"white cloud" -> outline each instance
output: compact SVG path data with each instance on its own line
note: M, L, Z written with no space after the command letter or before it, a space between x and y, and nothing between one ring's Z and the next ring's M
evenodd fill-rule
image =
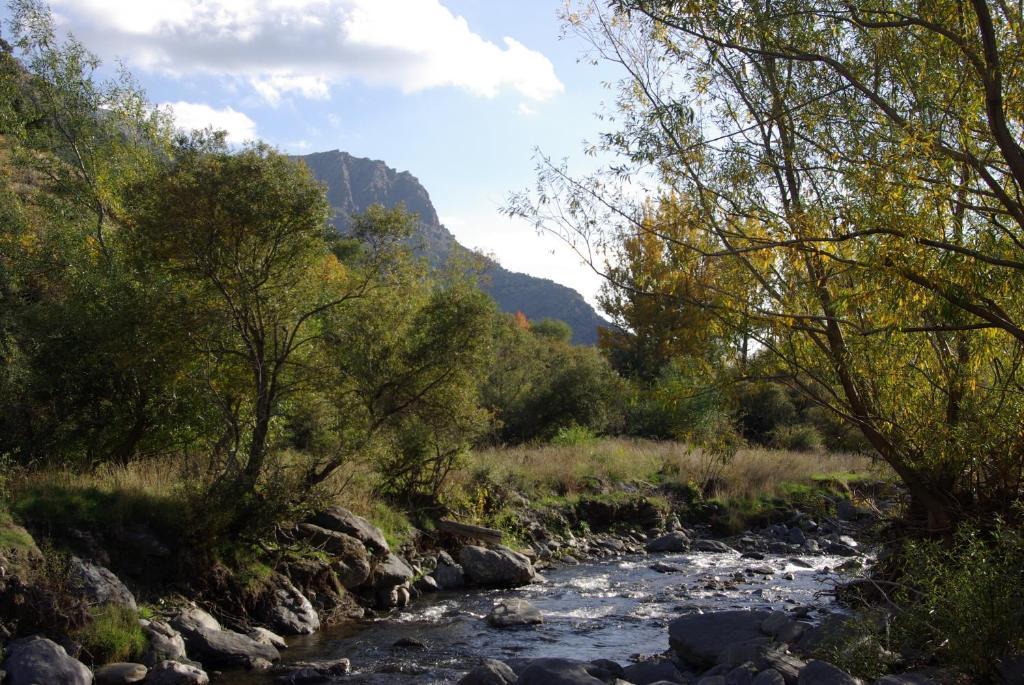
M272 105L291 94L309 98L326 98L332 84L352 79L411 92L440 87L456 87L487 98L506 90L512 90L532 101L543 101L565 90L548 58L511 37L504 37L500 46L473 32L465 18L453 14L437 0L161 0L157 2L133 0L53 0L64 23L89 45L124 58L136 66L175 75L202 73L243 79Z
M518 110L519 114L525 116L534 116L538 114L537 110L525 102L519 103Z
M245 114L228 107L221 109L217 109L205 104L180 101L171 103L165 103L173 112L176 125L180 128L186 130L202 129L207 127L211 127L216 130L223 130L227 132L227 142L237 144L257 138L257 132L256 123Z

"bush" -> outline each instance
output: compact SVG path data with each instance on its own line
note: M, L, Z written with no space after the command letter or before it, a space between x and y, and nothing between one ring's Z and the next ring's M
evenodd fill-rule
M595 441L597 437L593 431L586 427L575 424L568 425L570 426L560 428L549 443L555 446L572 447L586 445Z
M1024 582L1024 531L1000 522L993 531L987 533L967 525L962 526L952 541L920 541L907 543L897 558L902 577L899 590L893 597L902 610L897 614L893 629L897 644L909 647L920 654L922 660L957 667L980 678L991 678L1001 658L1019 654L1024 646L1024 594L1020 591Z
M796 407L783 387L772 383L764 383L745 388L738 398L739 406L738 418L743 437L748 440L760 444L768 444L773 430L780 426L790 425L796 422L798 413Z
M147 647L147 639L139 623L137 611L110 603L91 609L91 621L74 636L82 643L83 650L91 659L94 664L102 664L116 662L130 662L139 659Z
M797 424L793 425L781 425L771 429L769 442L770 446L776 449L789 450L800 452L812 452L821 450L823 445L823 439L816 427L806 424Z

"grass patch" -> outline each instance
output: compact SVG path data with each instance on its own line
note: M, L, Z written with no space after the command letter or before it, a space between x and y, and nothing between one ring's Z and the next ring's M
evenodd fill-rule
M18 552L31 552L36 550L35 540L21 527L14 523L9 513L0 511L0 550L8 550Z
M138 613L128 608L111 604L106 604L90 610L91 620L85 627L76 632L74 636L82 645L84 653L88 654L93 664L102 664L114 662L135 662L141 657L147 646L147 639L138 621Z

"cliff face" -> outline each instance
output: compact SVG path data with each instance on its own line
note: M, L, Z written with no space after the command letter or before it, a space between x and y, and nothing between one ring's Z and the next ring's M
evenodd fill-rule
M385 162L355 157L342 151L329 151L297 157L308 166L316 178L326 184L328 199L335 212L333 222L339 231L346 231L351 216L376 203L391 207L400 203L420 217L419 229L414 237L414 246L435 267L443 266L452 254L467 251L440 222L427 192L415 177L407 172L399 172L387 166ZM597 337L597 327L608 325L576 291L549 280L510 271L493 262L489 262L480 286L493 297L504 312L522 311L529 319L558 318L569 324L574 332L573 341L578 344L595 344Z

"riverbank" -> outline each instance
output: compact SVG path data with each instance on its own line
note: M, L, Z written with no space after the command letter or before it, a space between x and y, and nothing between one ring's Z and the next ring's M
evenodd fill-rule
M95 628L102 616L105 636L81 632L54 636L71 655L101 668L98 645L106 649L106 660L137 660L152 668L166 659L197 662L212 671L242 667L269 669L281 658L280 640L265 630L290 635L312 634L326 627L385 615L435 591L459 592L462 587L521 586L552 570L587 562L655 552L715 554L723 550L712 540L742 522L763 532L735 537L733 557L744 554L756 576L758 555L839 554L859 555L838 520L873 516L859 498L857 487L875 481L849 473L853 458L834 456L832 472L808 471L802 483L759 478L742 492L734 475L773 466L770 453L741 455L698 487L693 474L708 473L699 456L678 446L647 450L641 443L612 442L556 448L566 457L560 462L547 450L476 454L453 479L451 515L465 522L498 525L506 545L486 547L439 530L427 520L414 529L393 514L384 518L390 525L383 531L345 508L328 507L298 523L281 527L273 540L260 541L249 560L239 559L236 546L234 569L221 560L201 569L179 542L161 537L173 509L156 495L171 479L122 474L118 488L103 488L100 481L73 484L54 474L36 480L14 507L22 515L48 513L35 519L35 532L46 530L42 552L26 551L4 576L3 593L8 605L42 600L26 588L51 586L55 614L74 610L88 613L83 622ZM15 615L11 632L51 634L36 606L36 626ZM775 454L777 462L801 460L799 456ZM24 644L8 645L8 663ZM66 560L66 568L52 569L56 558ZM181 575L191 569L196 575L183 583Z

